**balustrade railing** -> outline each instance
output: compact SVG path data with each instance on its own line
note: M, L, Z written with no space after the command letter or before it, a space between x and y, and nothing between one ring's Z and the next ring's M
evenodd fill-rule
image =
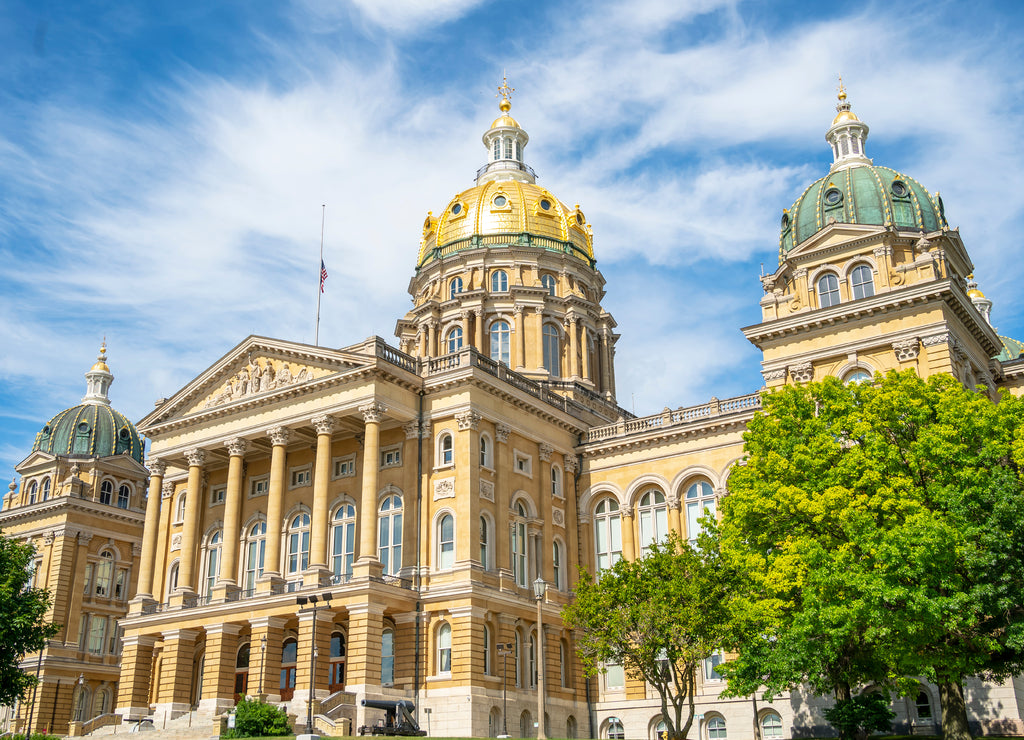
M711 419L736 414L751 412L761 408L761 394L758 392L723 400L713 399L707 403L674 410L668 409L658 414L632 419L623 419L613 424L592 428L587 432L587 442L593 442L661 429L707 419Z

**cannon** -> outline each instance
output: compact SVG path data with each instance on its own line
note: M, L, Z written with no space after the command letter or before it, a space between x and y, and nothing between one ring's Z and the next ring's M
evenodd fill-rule
M358 735L415 736L426 736L426 732L420 729L412 713L415 709L413 702L406 700L373 700L365 699L360 702L363 707L385 710L385 718L372 725L364 725L358 728Z

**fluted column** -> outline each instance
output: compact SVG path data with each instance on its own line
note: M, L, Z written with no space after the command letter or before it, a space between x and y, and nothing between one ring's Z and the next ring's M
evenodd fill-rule
M583 378L589 380L591 375L589 352L589 331L585 323L582 327L580 340L581 346L581 374Z
M472 345L471 330L471 324L470 324L472 313L471 311L465 310L460 313L463 336L463 342L464 346Z
M622 557L630 562L636 560L633 508L633 504L628 504L621 507L621 513Z
M515 356L513 359L513 365L517 370L525 368L525 337L523 311L523 306L516 304L513 310L514 314L515 338Z
M141 558L139 569L139 578L137 592L137 598L144 599L152 599L153 593L153 571L159 523L161 493L163 482L163 477L166 471L166 463L160 459L153 458L146 460L150 473L150 478L147 499Z
M570 376L574 378L579 376L579 363L578 356L579 344L577 330L577 318L574 314L570 314L567 318L570 343L570 357L569 370Z
M223 554L219 580L219 584L230 586L236 585L238 546L240 535L240 524L243 495L243 479L242 472L244 455L247 450L248 444L244 438L235 438L224 443L230 454L225 499L225 513L222 550Z
M535 345L534 349L535 353L536 366L538 370L544 370L544 318L543 313L545 309L541 306L535 306L533 310L535 317ZM557 371L551 375L552 377L561 374ZM556 363L559 358L555 358Z
M435 320L431 320L428 325L428 355L435 358L438 354L437 348L438 332L438 322Z
M425 332L424 328L421 324L417 329L416 339L417 345L417 357L422 358L426 355Z
M370 403L359 408L365 423L362 485L359 512L359 531L358 536L360 560L377 560L376 541L376 501L378 485L380 424L386 407L379 403Z
M281 545L281 530L286 468L286 446L290 437L290 429L279 425L268 432L273 446L272 451L267 510L267 525L264 573L263 578L271 583L280 579Z
M476 310L474 318L475 340L474 345L477 350L486 356L490 356L489 348L485 346L484 331L484 314L482 310Z
M328 488L331 475L331 455L332 435L336 420L327 414L314 417L312 423L317 434L316 452L313 483L313 501L309 561L307 584L319 585L321 576L328 576L327 559L328 517Z
M206 450L194 448L185 452L189 467L185 512L183 526L178 585L181 592L195 593L194 567L196 558L196 543L202 497L202 475L206 457Z
M599 338L600 366L601 370L600 374L601 378L601 392L609 393L611 389L610 364L611 360L609 349L608 329L602 329Z

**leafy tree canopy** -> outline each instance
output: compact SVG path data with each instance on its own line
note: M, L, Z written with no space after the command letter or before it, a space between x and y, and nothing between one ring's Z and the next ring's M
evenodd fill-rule
M772 694L807 681L818 693L834 692L838 699L849 699L854 686L869 682L909 689L907 676L922 675L938 683L943 701L943 728L947 738L968 736L962 689L966 676L1004 677L1024 668L1024 613L1019 595L1024 587L1024 493L1020 471L1024 456L1024 401L1005 395L998 404L942 373L923 380L912 372L877 375L872 383L845 385L836 380L789 387L765 396L763 409L745 433L747 460L731 474L720 527L722 556L744 580L733 594L731 643L741 654L725 668L731 693L746 694L763 683Z
M622 665L628 677L645 681L660 694L662 712L670 737L685 738L693 722L696 673L703 661L721 646L721 631L726 615L723 606L727 589L720 560L715 550L695 549L674 535L668 541L652 547L648 555L635 561L620 560L611 568L601 572L596 580L585 572L576 587L575 601L564 609L563 616L568 626L577 631L577 649L587 674L594 675L608 665Z
M0 535L0 705L10 705L16 700L24 700L28 688L35 684L35 677L21 670L19 664L26 653L39 651L44 647L47 639L59 631L59 625L44 623L43 619L49 604L49 595L44 589L27 588L35 551L32 546Z

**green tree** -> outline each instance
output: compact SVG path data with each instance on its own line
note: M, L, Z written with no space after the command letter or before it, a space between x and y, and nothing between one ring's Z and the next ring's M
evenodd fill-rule
M577 649L587 675L596 675L608 665L621 665L630 678L643 680L659 693L663 718L671 738L685 738L693 723L696 674L703 660L720 648L721 630L726 614L723 606L727 590L720 560L715 550L695 549L673 534L665 543L652 546L649 555L634 561L621 560L595 579L585 572L575 588L575 600L562 611L566 624L576 631Z
M59 630L59 625L44 622L44 616L49 604L49 595L46 590L28 587L35 552L33 546L0 535L0 705L10 705L16 700L25 700L26 690L37 683L35 676L22 671L19 664L26 653L39 651L45 646L46 640Z
M833 692L837 700L849 700L856 685L871 682L906 690L912 685L907 676L925 676L940 686L943 733L948 740L970 737L963 695L963 680L972 675L998 679L1020 671L1024 664L1024 613L1019 595L1024 584L1024 492L1020 473L1024 455L1024 401L1005 395L998 404L943 374L924 380L909 372L876 376L873 383L845 385L833 379L766 394L763 411L752 421L745 436L747 459L731 475L720 528L722 556L742 578L730 602L733 629L728 641L741 655L724 668L731 692L743 695L762 682L771 694L807 682L818 693Z
M889 706L890 698L888 694L878 691L871 691L852 698L838 701L824 712L826 719L838 730L843 740L866 740L871 733L889 733L892 729L892 721L896 715Z
M224 733L221 737L230 738L285 736L294 734L286 712L274 705L252 698L246 698L238 702L235 708L235 726Z

